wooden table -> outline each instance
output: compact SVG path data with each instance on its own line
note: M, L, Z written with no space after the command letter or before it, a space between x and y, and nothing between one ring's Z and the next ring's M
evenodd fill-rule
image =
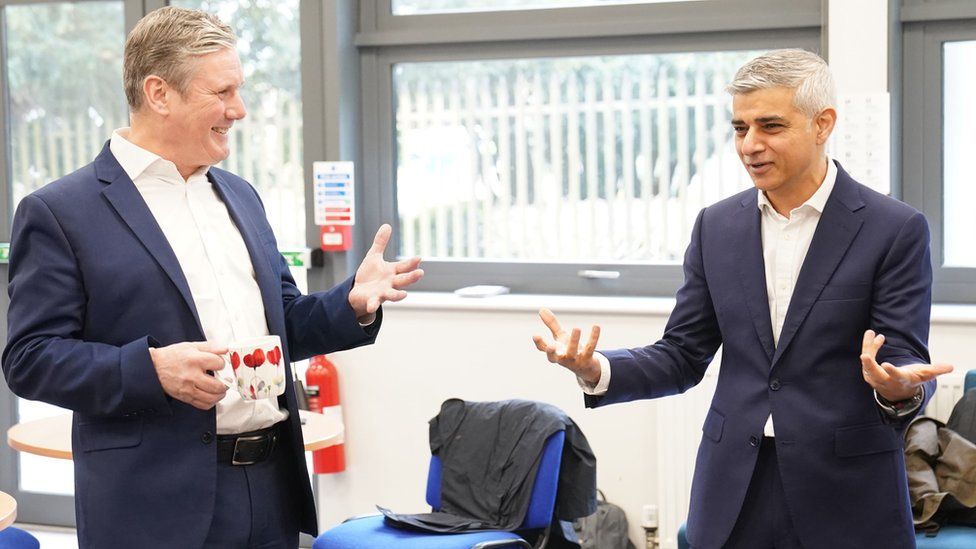
M9 526L15 521L17 513L17 507L16 500L11 496L1 491L0 492L0 530L2 530Z
M9 445L16 450L42 456L63 459L72 459L71 440L71 416L66 414L19 423L9 428L7 432L7 440ZM310 451L325 448L343 442L344 426L337 419L316 413L300 411L305 450Z

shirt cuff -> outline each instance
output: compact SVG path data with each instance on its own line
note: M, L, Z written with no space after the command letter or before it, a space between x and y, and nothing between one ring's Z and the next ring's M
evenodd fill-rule
M377 317L376 313L370 313L366 315L357 319L358 323L359 323L360 327L366 327L370 326L375 322Z
M925 390L923 385L920 385L916 394L908 399L899 402L891 403L884 399L874 390L874 394L876 402L883 412L889 417L895 419L902 418L910 415L917 411L925 399Z
M601 368L601 374L600 378L596 384L592 384L588 383L581 378L577 377L578 384L586 395L601 396L607 392L610 380L610 374L611 372L609 359L597 351L594 356L600 364Z

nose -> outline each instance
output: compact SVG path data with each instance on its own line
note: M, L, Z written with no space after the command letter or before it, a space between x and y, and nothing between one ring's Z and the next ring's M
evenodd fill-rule
M239 120L245 118L246 114L246 108L242 97L239 93L235 93L233 98L228 102L225 111L225 116L230 120Z
M758 131L750 127L745 134L741 137L740 146L741 153L744 155L749 156L756 154L764 150L764 144Z

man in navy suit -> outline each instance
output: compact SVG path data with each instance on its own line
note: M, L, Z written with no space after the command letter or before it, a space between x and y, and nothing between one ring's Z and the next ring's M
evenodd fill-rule
M577 375L590 407L680 393L699 383L719 346L724 347L716 391L704 423L692 488L687 537L694 548L894 548L915 547L900 431L935 390L935 376L952 370L948 365L930 365L927 348L932 282L927 223L920 212L855 182L823 149L836 121L834 85L827 64L816 55L800 50L778 50L744 64L727 90L732 94L736 151L756 186L700 211L683 264L685 279L662 339L649 346L594 353L600 329L595 325L581 349L579 328L565 331L549 310L539 312L556 341L535 337L537 348Z
M11 248L7 347L3 354L3 369L10 388L18 395L71 409L78 539L82 548L296 548L299 531L316 533L316 517L306 465L290 361L373 343L381 323L381 303L406 297L403 288L420 279L419 257L390 264L382 258L391 229L384 224L355 275L327 292L301 296L280 253L257 192L245 180L212 166L228 156L228 134L246 112L240 93L243 77L232 30L204 12L167 7L145 16L128 36L124 56L124 78L132 125L116 131L94 162L24 198L15 215ZM227 342L270 335L281 337L287 389L279 398L245 400L210 374L223 368Z

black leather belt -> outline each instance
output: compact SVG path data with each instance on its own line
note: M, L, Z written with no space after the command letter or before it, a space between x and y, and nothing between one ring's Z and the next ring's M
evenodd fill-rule
M278 424L264 429L233 435L217 435L217 463L229 463L233 465L248 465L260 462L269 458L273 453L278 435Z

